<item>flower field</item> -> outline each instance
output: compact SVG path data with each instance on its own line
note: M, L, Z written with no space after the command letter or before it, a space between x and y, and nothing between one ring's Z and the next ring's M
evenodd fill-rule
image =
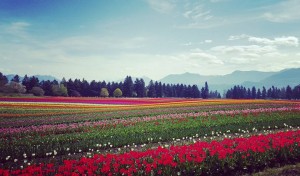
M121 98L64 98L60 97L28 98L12 98L0 97L0 175L220 175L238 173L251 173L269 167L300 161L300 101L273 100L218 100L155 98L131 99Z

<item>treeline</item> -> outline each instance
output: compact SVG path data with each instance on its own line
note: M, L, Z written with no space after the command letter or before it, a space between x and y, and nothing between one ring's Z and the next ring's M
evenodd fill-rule
M279 88L272 86L273 87L266 89L264 86L262 89L254 87L250 88L248 88L241 86L237 85L227 91L225 96L226 98L239 99L290 99L300 99L300 85L296 86L293 88L290 86Z
M0 71L0 92L7 93L29 93L33 94L37 96L64 96L81 97L79 96L88 97L96 97L100 96L105 97L176 97L199 98L221 98L221 94L216 91L209 91L208 83L206 82L204 86L200 90L197 85L171 84L167 84L156 81L155 82L151 80L147 86L143 79L138 79L138 78L133 81L131 76L126 77L123 82L114 82L96 81L94 80L90 82L84 79L80 80L81 79L71 79L67 80L64 78L59 82L55 80L53 81L48 80L44 81L39 81L37 77L33 76L29 77L25 75L22 81L19 76L15 75L13 79L9 80Z

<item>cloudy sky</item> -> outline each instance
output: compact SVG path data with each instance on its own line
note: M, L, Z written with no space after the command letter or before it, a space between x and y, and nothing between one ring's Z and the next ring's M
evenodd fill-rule
M32 75L37 74L52 75L58 78L84 78L88 80L116 80L129 75L139 77L145 76L155 79L159 79L169 74L190 72L205 75L218 75L231 73L235 70L247 70L276 71L288 68L300 67L300 51L299 47L300 27L300 4L299 0L190 0L70 0L0 0L0 72L7 74Z

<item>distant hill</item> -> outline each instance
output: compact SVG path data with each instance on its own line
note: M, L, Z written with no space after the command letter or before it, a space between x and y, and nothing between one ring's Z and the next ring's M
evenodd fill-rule
M284 87L288 85L292 86L293 87L300 84L300 68L294 68L290 69L286 69L276 73L264 79L257 82L244 82L243 85L248 86L255 86L260 87L264 86L269 87L273 86L280 87Z
M44 81L48 80L52 81L55 80L59 81L61 80L56 78L56 77L49 75L32 75L38 78L40 80L38 81L43 81L44 79ZM15 75L13 74L8 74L10 75L6 75L7 79L10 81ZM20 81L22 81L24 77L19 75L20 79ZM31 77L29 74L28 77Z
M205 81L207 81L211 90L217 90L221 93L234 85L242 85L246 87L251 87L253 86L260 87L264 86L269 87L274 86L279 87L288 86L286 85L295 86L300 84L300 68L294 68L290 69L286 69L278 72L272 72L250 71L235 71L229 74L225 75L207 76L193 73L173 74L167 76L158 81L165 83L174 84L180 83L178 84L195 84L199 86L203 86Z
M179 74L171 74L159 80L160 81L163 83L172 84L196 84L203 83L208 80L210 80L217 76L203 76L199 74L192 73L186 72L187 73Z

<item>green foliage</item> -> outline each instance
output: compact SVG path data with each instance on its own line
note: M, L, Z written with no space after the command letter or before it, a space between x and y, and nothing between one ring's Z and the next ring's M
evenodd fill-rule
M22 84L12 81L8 83L3 87L1 88L2 92L7 93L25 93L26 91L25 85L24 87Z
M100 95L102 97L108 97L109 96L109 92L108 92L107 88L101 88Z
M68 91L66 87L62 84L58 85L52 85L51 90L52 88L52 94L55 96L68 96Z
M8 83L7 77L0 72L0 87L1 87Z
M44 91L42 88L38 87L34 87L29 91L36 96L43 96L45 92Z
M116 97L121 97L122 96L122 92L120 88L116 88L113 93L113 96Z

